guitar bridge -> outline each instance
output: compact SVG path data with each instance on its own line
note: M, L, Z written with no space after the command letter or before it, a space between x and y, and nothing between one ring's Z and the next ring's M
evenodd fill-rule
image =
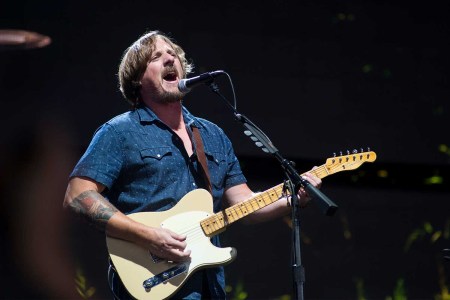
M187 271L187 266L186 264L182 264L173 267L155 276L148 279L143 282L143 286L146 291L150 290L150 289L159 284L166 282L166 281L175 277Z

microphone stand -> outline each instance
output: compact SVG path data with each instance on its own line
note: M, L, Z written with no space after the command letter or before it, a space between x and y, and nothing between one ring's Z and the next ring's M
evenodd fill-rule
M294 299L304 300L303 289L305 278L305 272L301 262L300 231L300 208L297 193L302 186L310 197L317 203L324 214L328 216L333 216L338 207L336 204L320 191L300 176L293 166L292 162L284 158L266 135L252 122L245 116L237 112L237 111L220 92L216 83L212 82L209 85L210 89L222 99L233 112L235 119L240 122L247 129L243 132L263 151L272 154L280 163L288 179L285 188L289 189L291 197L292 217L293 232L292 233L292 243L293 247L292 256L292 263Z

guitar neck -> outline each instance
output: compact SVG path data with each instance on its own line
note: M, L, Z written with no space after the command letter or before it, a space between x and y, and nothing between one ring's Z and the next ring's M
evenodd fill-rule
M246 216L275 202L281 198L283 194L283 183L258 194L245 201L234 205L207 218L200 222L205 235L211 237L221 232L230 224ZM372 162L376 160L376 153L371 151L358 153L355 149L353 154L343 155L336 157L328 158L325 164L310 171L308 171L319 178L323 178L338 172L353 170L357 168L365 162Z
M252 213L269 205L279 200L283 195L283 183L257 194L257 195L245 201L234 205L211 216L201 221L201 226L205 234L210 237L218 234L224 230L229 225ZM322 165L309 172L320 178L323 178L331 174L324 164Z

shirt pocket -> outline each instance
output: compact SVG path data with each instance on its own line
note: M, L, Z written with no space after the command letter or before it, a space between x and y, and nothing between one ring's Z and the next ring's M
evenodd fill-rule
M141 157L143 160L148 159L155 159L159 161L160 161L166 156L171 155L172 152L170 147L157 147L155 148L148 148L140 150Z
M150 184L154 187L162 188L174 183L177 177L176 171L179 169L174 159L171 147L155 147L153 148L149 148L141 149L140 152L141 160L142 158L143 167L146 171L148 175L148 179Z
M212 184L214 188L220 190L224 188L223 186L227 171L227 165L225 155L221 152L207 151L209 152L205 152L208 162L208 167L210 175L211 184Z

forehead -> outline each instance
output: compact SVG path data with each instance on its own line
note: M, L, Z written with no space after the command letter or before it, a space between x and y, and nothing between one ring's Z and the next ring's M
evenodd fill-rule
M157 37L155 40L154 45L154 50L162 50L169 49L174 50L171 44L167 41L161 37Z

